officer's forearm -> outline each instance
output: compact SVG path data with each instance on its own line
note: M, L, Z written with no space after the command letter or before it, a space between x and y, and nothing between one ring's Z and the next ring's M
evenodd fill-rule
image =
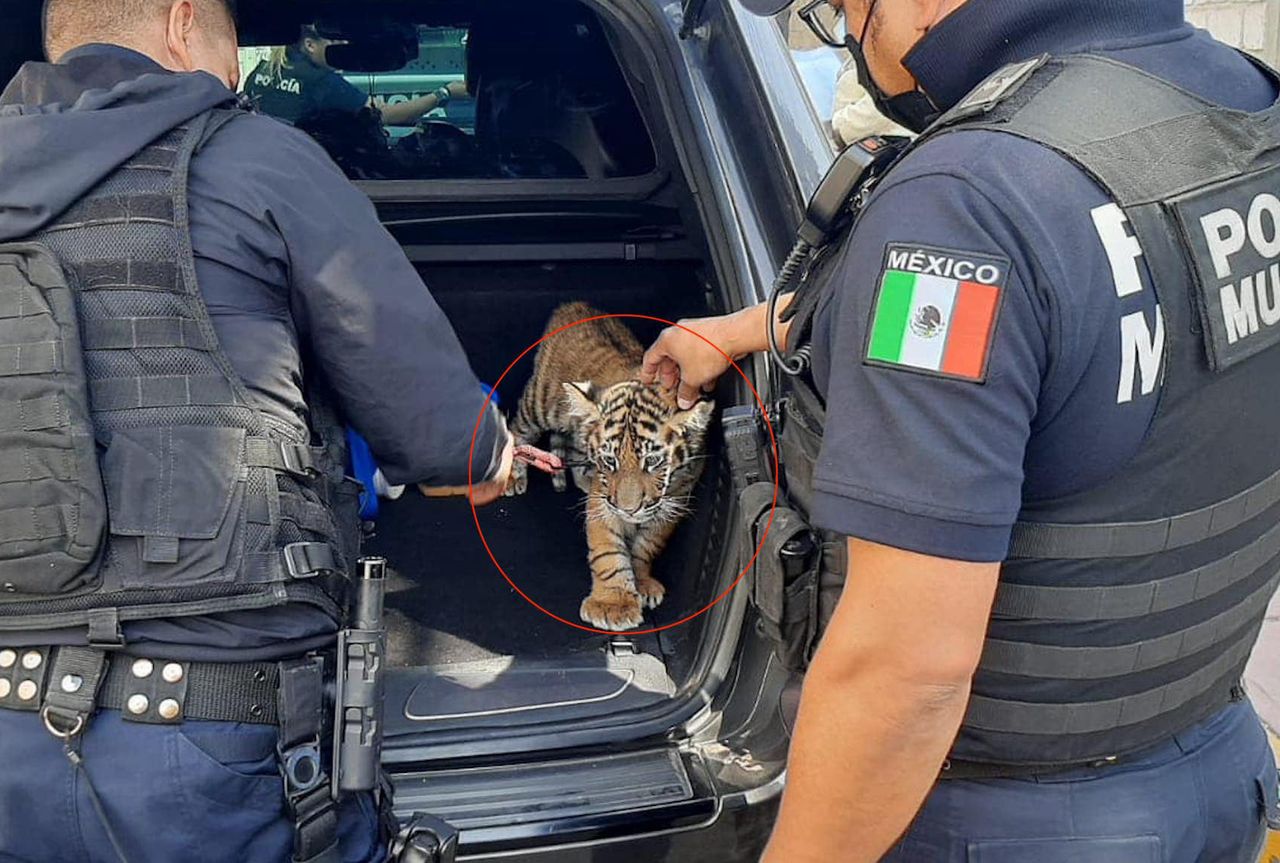
M427 95L394 104L383 104L378 106L384 125L408 125L417 121L422 115L435 108L439 100L434 94Z
M770 863L872 863L883 855L907 827L930 790L960 726L983 647L1000 565L937 558L858 539L848 540L849 570L845 588L805 681L779 823L766 860Z
M766 323L768 319L768 302L749 307L733 314L734 320L731 355L737 357L768 350L768 335ZM775 330L780 346L786 347L792 321L775 320ZM779 316L785 311L792 301L794 294L790 294L780 298L777 310Z
M824 665L819 654L808 675L789 759L787 786L780 817L762 863L873 863L891 848L910 823L931 788L960 725L968 696L968 686L909 685L874 667L847 672Z

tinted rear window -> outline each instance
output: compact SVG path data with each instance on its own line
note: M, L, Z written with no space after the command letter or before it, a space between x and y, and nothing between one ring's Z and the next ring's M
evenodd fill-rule
M461 24L349 15L301 21L298 42L290 45L249 45L241 48L242 86L264 112L296 125L316 138L352 179L490 178L494 179L609 178L641 176L654 170L654 147L599 18L577 3L546 2L534 4L484 3L482 13ZM452 91L447 101L416 118L383 117L383 106L402 106L414 112L443 87ZM255 34L247 31L241 39L252 44ZM322 45L321 63L312 59Z

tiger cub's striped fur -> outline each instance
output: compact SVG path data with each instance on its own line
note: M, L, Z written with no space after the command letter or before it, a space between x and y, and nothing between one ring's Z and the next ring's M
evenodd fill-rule
M658 606L666 590L653 576L653 563L685 513L701 469L706 432L713 409L712 402L701 402L685 412L678 409L672 394L636 381L644 350L620 319L607 318L576 325L544 340L537 351L533 376L524 391L511 430L517 444L535 443L548 432L552 451L573 463L574 483L587 494L586 531L592 589L581 605L580 618L597 628L619 631L640 626L644 609ZM574 302L558 307L547 326L547 333L601 313L584 303ZM519 495L527 489L527 466L516 464L506 493ZM561 492L568 484L563 473L552 478Z

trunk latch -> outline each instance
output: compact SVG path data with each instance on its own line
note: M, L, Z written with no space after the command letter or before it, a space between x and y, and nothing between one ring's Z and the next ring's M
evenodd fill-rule
M618 637L610 639L609 646L610 654L616 657L629 656L634 656L638 654L638 648L634 641L626 638Z

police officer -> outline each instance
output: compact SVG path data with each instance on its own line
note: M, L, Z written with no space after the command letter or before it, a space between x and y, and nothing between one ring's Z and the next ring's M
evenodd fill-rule
M368 202L304 133L236 108L237 54L233 17L220 0L47 0L45 53L55 62L26 64L0 97L0 346L0 583L0 858L38 861L366 861L383 859L375 803L369 794L330 798L324 689L357 549L353 488L343 478L341 415L369 441L389 482L451 486L476 478L481 502L498 496L511 460L510 440L496 411L486 417L469 449L485 397L448 322Z
M808 344L813 364L779 415L784 437L804 434L802 387L813 386L826 419L810 485L788 466L792 496L807 499L813 524L847 536L847 583L805 679L779 820L764 859L770 863L817 861L1253 861L1276 814L1277 773L1262 726L1238 684L1276 584L1280 533L1280 403L1271 396L1280 365L1276 74L1184 23L1182 0L842 0L844 33L809 3L805 18L828 43L847 45L883 113L924 136L875 185L853 225L805 288L820 291L813 316L775 325L792 350ZM671 329L646 354L645 375L678 387L686 403L725 370L725 359L689 333ZM761 307L687 325L738 357L766 347L766 309ZM743 0L763 15L782 11L780 0Z
M410 125L434 108L446 106L452 97L466 95L465 84L453 82L430 93L394 104L377 104L334 70L329 63L327 53L329 47L343 42L321 34L314 24L303 25L298 43L276 50L269 57L261 61L248 76L244 90L262 112L294 124L309 114L330 111L342 114L353 114L368 105L378 111L384 125Z

